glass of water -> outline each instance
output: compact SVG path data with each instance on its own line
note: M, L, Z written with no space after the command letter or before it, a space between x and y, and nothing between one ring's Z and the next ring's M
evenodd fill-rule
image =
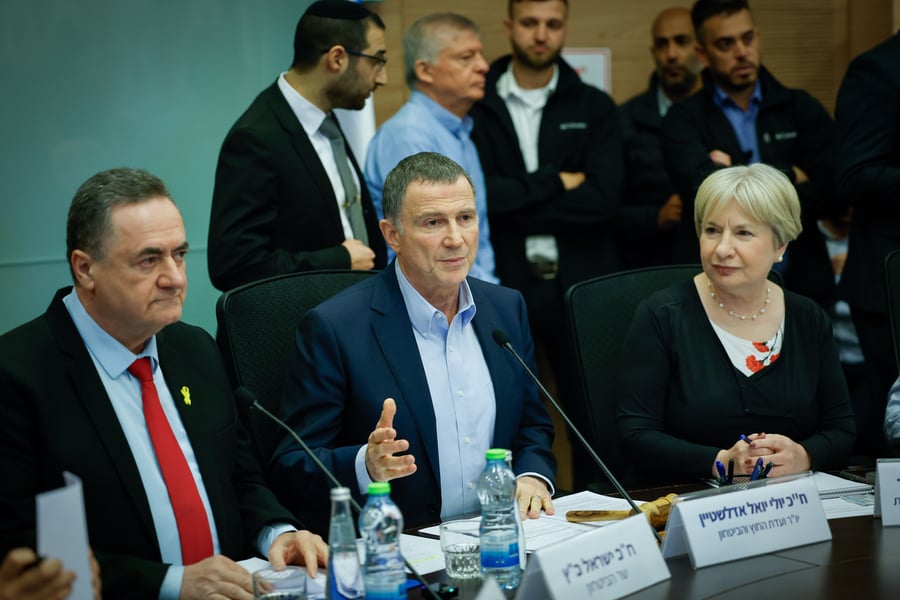
M265 568L253 573L252 578L254 600L306 600L306 573L305 568L294 566L286 566L285 568L277 570L273 568Z
M456 520L442 523L440 527L440 542L446 565L446 573L450 578L460 580L481 578L480 550L479 541L479 520Z

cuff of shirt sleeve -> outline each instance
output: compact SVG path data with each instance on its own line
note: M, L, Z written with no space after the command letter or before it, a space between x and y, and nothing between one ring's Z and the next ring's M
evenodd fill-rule
M528 476L534 477L544 481L550 491L550 495L552 498L555 494L555 488L552 482L542 475L538 473L534 472L527 472L516 475L517 479L521 477Z
M359 493L364 496L368 493L368 487L372 480L369 476L365 461L365 454L367 446L363 445L359 450L356 456L355 465L356 474Z
M268 553L275 539L284 533L297 531L295 526L288 524L284 524L276 523L271 525L263 526L260 530L255 539L254 547L261 557L268 559Z
M170 565L167 571L160 588L159 600L179 600L184 570L183 566Z

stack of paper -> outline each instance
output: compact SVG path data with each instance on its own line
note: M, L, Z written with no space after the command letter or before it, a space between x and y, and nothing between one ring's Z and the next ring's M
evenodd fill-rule
M827 519L831 519L860 516L872 516L874 511L874 486L864 483L852 481L823 472L814 472L814 478L825 512Z

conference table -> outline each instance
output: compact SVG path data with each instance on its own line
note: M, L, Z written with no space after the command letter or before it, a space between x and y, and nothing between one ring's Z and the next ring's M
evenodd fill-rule
M769 598L785 599L838 598L844 600L860 598L885 598L900 599L900 527L883 528L880 520L869 516L832 519L827 521L832 533L832 540L694 570L687 555L667 560L671 575L670 579L630 595L628 599L737 599L752 598L758 600ZM629 490L635 498L655 498L671 493L682 494L702 489L702 485L691 484ZM461 586L460 599L473 598L477 588L470 584ZM425 575L429 581L448 581L444 572ZM410 598L426 598L419 589L410 593Z

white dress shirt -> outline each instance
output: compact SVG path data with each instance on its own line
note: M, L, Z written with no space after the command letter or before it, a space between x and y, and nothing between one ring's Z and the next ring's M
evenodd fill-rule
M345 238L353 240L354 236L345 205L346 196L330 141L319 129L327 115L297 92L285 79L285 73L282 73L277 81L279 89L306 133L328 177L335 195ZM356 186L360 190L360 182L349 158L350 149L348 145L348 165Z

